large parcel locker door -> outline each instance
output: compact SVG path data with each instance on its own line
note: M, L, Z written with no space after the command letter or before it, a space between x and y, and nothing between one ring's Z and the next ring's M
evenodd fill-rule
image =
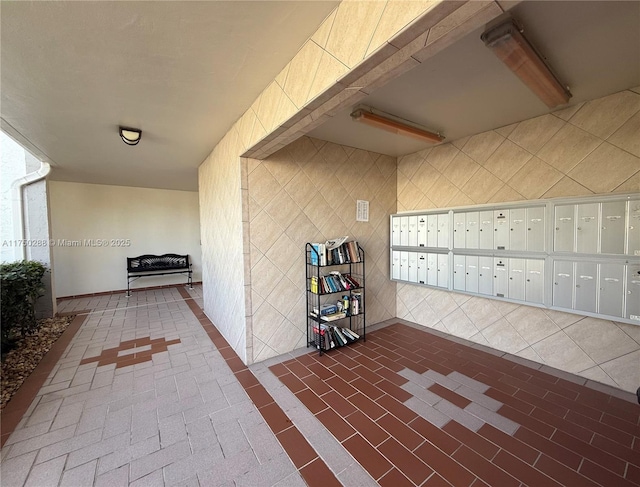
M596 253L597 249L598 231L599 227L598 222L598 203L586 203L577 205L576 236L576 244L577 252L582 253Z
M510 234L509 249L522 251L526 250L527 221L525 208L509 209L510 227Z
M400 246L401 237L401 230L400 225L401 221L401 217L395 216L391 220L392 242L392 246Z
M574 216L575 210L575 205L559 205L555 207L554 247L554 252L573 252L575 224Z
M409 224L409 216L400 217L400 246L408 246L409 234L408 230Z
M422 215L417 217L418 219L417 242L419 247L427 247L427 215Z
M438 232L437 233L437 247L442 248L449 248L449 237L450 233L449 220L449 213L444 214L438 214L437 217Z
M408 245L412 247L418 247L418 216L408 216Z
M427 262L427 253L419 253L418 256L418 272L417 270L418 283L423 284L427 284L427 271L428 267Z
M465 255L454 255L454 276L453 289L459 291L465 291L466 286L466 282Z
M545 251L545 207L534 207L532 208L527 208L527 250L533 252L541 252Z
M408 281L414 283L418 283L418 253L414 252L408 252Z
M438 228L437 219L437 215L431 214L427 216L427 246L433 248L437 247L437 234Z
M478 260L479 260L478 256L466 256L465 261L466 272L465 277L465 289L467 292L478 293L478 281L479 277Z
M493 264L493 257L480 256L478 259L478 293L486 295L493 295L493 283L494 279Z
M631 200L629 203L627 237L627 254L636 256L640 256L640 200Z
M465 249L465 242L466 224L465 213L454 213L453 217L454 237L454 242L453 247L459 249Z
M490 211L479 211L479 233L478 244L480 249L493 249L494 226L493 221L493 211L489 210Z
M599 290L599 304L598 313L611 316L622 317L624 312L623 306L624 292L624 265L615 263L600 263Z
M401 252L397 251L393 251L392 254L392 278L395 279L400 279L400 265L401 267L400 259L401 255L400 257Z
M438 265L437 258L438 254L432 253L427 253L427 284L433 286L438 286Z
M576 262L576 270L575 279L576 283L575 302L575 309L588 312L596 312L596 296L598 284L597 277L597 264L592 262Z
M493 287L494 295L500 297L508 297L508 259L500 258L494 258L494 285Z
M479 212L467 212L465 218L465 231L466 235L465 246L468 249L477 249L479 244Z
M542 304L544 301L544 269L545 261L540 259L527 259L526 264L525 293L525 301L529 302Z
M509 273L508 294L508 298L523 301L525 300L525 284L526 260L517 258L509 258Z
M601 239L601 253L610 254L624 254L625 222L626 201L616 201L602 203Z
M494 248L500 250L509 250L509 230L510 226L509 215L509 210L494 210Z
M569 309L573 309L574 273L573 262L565 261L556 261L554 264L554 275L553 298L553 306Z
M630 263L627 267L627 288L625 311L625 318L636 321L640 323L640 265L636 264L632 265Z
M437 254L437 262L438 270L437 274L438 284L437 282L438 287L448 288L449 278L449 268L448 264L449 254Z
M408 252L404 251L402 251L400 256L400 279L404 281L408 281L409 273Z

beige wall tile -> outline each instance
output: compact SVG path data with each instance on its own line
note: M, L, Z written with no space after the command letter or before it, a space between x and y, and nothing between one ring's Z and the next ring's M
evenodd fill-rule
M504 184L490 199L489 197L488 203L494 203L511 202L520 201L526 198L523 196L508 185Z
M580 109L585 104L582 102L569 107L558 110L552 114L565 121L569 121Z
M542 309L525 306L521 306L505 316L507 320L528 344L533 344L545 338L550 335L557 333L560 329L544 312Z
M605 373L603 369L599 365L580 372L579 375L588 379L616 387L620 387L609 375Z
M496 132L506 138L514 131L518 124L519 123L515 123L513 124L512 124L495 129Z
M640 95L629 91L623 91L608 96L587 102L571 119L570 123L602 139L606 139L622 126L632 116L640 110Z
M638 172L613 190L613 192L618 193L633 193L640 192L640 172Z
M406 155L398 158L398 171L408 178L411 178L422 165L431 151L431 148L418 152Z
M482 334L487 340L492 347L511 353L516 353L528 346L527 342L522 338L509 322L506 319L502 318L482 330Z
M458 188L463 187L468 180L475 174L480 167L481 166L463 153L463 152L459 152L452 161L441 173Z
M385 6L385 2L373 2L354 0L340 2L326 45L326 50L343 63L351 68L364 59L366 52Z
M479 333L479 331L460 308L459 308L441 320L447 331L455 336L463 338L469 338Z
M520 122L508 138L512 141L532 154L536 154L550 139L554 135L566 124L563 121L552 115L549 114Z
M563 174L536 157L532 157L508 182L508 184L527 199L536 199L540 197L554 185L563 178Z
M629 336L609 321L593 318L585 318L580 321L564 329L564 332L598 364L601 364L640 349L640 345Z
M431 28L427 44L431 44L456 28L462 25L468 20L476 16L479 11L495 3L492 1L477 0L479 1L469 2L463 5L437 24Z
M596 193L605 193L610 191L617 187L634 174L640 170L640 159L606 142L605 142L593 152L572 170L568 175L579 183Z
M579 196L592 194L594 193L567 176L565 176L545 193L541 196L544 198L550 198L574 196Z
M462 188L462 191L473 201L478 204L488 202L499 190L503 184L498 178L485 169L481 167L469 180Z
M545 309L544 311L547 316L557 325L562 329L563 329L572 324L577 322L585 317L579 315L557 311L555 310Z
M425 161L416 172L413 177L412 181L423 193L427 193L428 191L433 185L441 174L431 165Z
M453 197L457 191L457 188L443 176L440 176L429 191L426 194L429 199L435 203L437 207L445 207Z
M435 0L429 0L407 1L399 0L401 1L387 1L382 15L374 33L366 53L366 56L370 55L384 43L415 19L434 6L438 2Z
M300 108L306 103L309 98L310 89L317 72L323 52L322 48L310 39L304 45L289 64L289 73L284 87L284 91L295 105Z
M479 164L483 164L491 156L504 140L504 137L494 130L475 135L469 138L462 148L461 150ZM454 145L457 145L454 140Z
M435 290L427 296L425 300L436 314L440 320L448 315L458 308L456 303L451 296L451 294L447 292L439 290Z
M640 158L640 111L633 116L606 141Z
M553 367L570 372L575 373L594 367L596 363L579 347L562 331L560 331L532 345L532 347L539 356L543 359L545 363Z
M566 124L563 128L560 129L540 151L537 156L560 171L566 174L590 153L598 147L602 142L600 139L570 124Z
M456 147L449 143L447 143L434 147L427 156L427 161L436 169L442 173L447 166L460 151Z
M280 186L278 182L271 174L264 165L259 165L254 171L249 174L249 188L251 196L259 205L263 207L267 205L279 190Z
M281 99L284 93L281 87L274 81L262 92L259 108L256 112L257 118L266 131L268 134L273 130L276 116Z
M481 298L474 296L462 305L460 307L479 330L481 331L493 323L495 323L501 316L491 300Z
M318 29L311 38L314 42L324 49L333 25L337 10L337 6L326 18Z
M452 197L447 206L455 207L462 206L468 206L476 203L468 196L459 189Z
M263 211L251 221L251 244L255 245L261 252L266 253L269 249L277 237L284 231L267 213Z
M326 51L323 51L315 76L311 84L309 94L306 101L308 101L331 86L336 83L339 78L348 72L349 68Z
M488 159L483 166L501 180L506 182L530 160L532 156L529 152L508 140L505 140L498 148Z
M640 367L637 366L640 362L640 350L631 353L600 365L601 367L618 385L618 386L628 391L633 391L637 389L637 386L640 382Z

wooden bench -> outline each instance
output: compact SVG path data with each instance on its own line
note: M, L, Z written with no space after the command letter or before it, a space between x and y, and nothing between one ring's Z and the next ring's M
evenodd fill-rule
M148 277L175 274L187 275L187 283L192 290L192 264L190 263L188 255L167 254L161 255L147 255L149 254L136 257L127 258L127 296L131 296L130 283L142 277Z

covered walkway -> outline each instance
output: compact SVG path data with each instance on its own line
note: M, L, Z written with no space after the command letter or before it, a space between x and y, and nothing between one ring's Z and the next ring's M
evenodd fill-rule
M59 311L80 314L57 361L45 360L36 374L47 379L29 396L29 386L3 410L2 485L117 486L121 485L216 486L422 486L518 486L522 485L621 486L640 485L640 408L632 394L398 320L377 326L364 341L320 356L309 349L246 367L201 310L201 289L168 288L137 292L129 299L120 293L60 302Z

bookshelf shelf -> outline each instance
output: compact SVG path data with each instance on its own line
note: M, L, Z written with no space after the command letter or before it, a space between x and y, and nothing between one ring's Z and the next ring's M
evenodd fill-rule
M307 335L307 346L314 346L321 354L335 348L349 345L361 339L366 340L365 300L365 252L356 242L344 242L337 249L328 251L322 244L306 243ZM339 294L341 298L335 299Z

